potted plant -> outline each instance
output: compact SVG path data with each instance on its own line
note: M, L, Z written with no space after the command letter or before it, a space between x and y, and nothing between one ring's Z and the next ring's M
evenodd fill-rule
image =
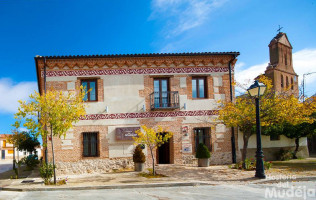
M196 154L196 158L198 158L198 167L208 167L209 165L209 159L211 156L211 155L208 149L204 144L200 143L197 148Z
M137 145L135 149L134 148L133 157L134 167L135 171L143 171L145 167L145 166L144 162L145 164L146 159L145 155L142 150L142 146L141 145Z

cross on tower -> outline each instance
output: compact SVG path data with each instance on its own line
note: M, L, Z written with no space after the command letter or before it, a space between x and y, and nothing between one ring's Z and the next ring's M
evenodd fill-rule
M280 34L280 30L284 27L280 27L280 26L279 24L279 29L277 30Z

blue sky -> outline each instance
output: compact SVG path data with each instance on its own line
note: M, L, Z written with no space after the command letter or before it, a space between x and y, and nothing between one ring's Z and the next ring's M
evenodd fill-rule
M113 1L105 0L4 0L0 2L0 65L1 69L0 78L0 92L2 96L0 100L0 133L9 133L11 129L10 124L14 123L13 114L17 108L17 99L26 99L29 94L37 89L34 59L34 55L77 55L100 54L139 53L164 52L192 52L215 51L237 51L241 52L236 67L236 79L240 82L246 82L265 70L269 59L268 45L270 41L277 33L278 24L285 28L281 30L286 33L293 47L293 57L294 69L301 78L304 73L316 71L316 0L237 0L140 0L136 1L120 0ZM307 84L306 86L307 96L316 93L316 73L306 77Z

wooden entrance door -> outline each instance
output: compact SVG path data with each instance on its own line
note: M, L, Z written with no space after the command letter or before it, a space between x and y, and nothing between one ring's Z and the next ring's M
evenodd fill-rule
M157 157L158 164L170 164L170 138L169 141L165 143L159 147L158 147L157 151L157 155L158 159ZM159 133L162 134L164 133Z
M5 150L2 150L2 154L1 158L4 159L5 159Z

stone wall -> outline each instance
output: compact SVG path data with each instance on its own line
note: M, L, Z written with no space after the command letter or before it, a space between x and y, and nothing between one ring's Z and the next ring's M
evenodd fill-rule
M287 150L294 151L295 149L295 147L271 147L269 148L263 148L264 160L269 161L277 160L276 154L282 149ZM299 152L298 150L297 156L300 158L304 158L309 157L309 152L307 146L301 146L303 147L299 147ZM247 153L247 158L255 158L256 153L256 149L254 148L248 148ZM240 152L242 152L242 149L240 149Z
M134 166L134 162L133 164L132 158L119 158L115 159L90 159L80 160L76 162L58 162L56 163L57 169L57 173L58 175L62 175L67 174L67 175L76 174L97 173L95 172L103 173L108 172L112 172L113 170L122 169L126 169L133 168Z

